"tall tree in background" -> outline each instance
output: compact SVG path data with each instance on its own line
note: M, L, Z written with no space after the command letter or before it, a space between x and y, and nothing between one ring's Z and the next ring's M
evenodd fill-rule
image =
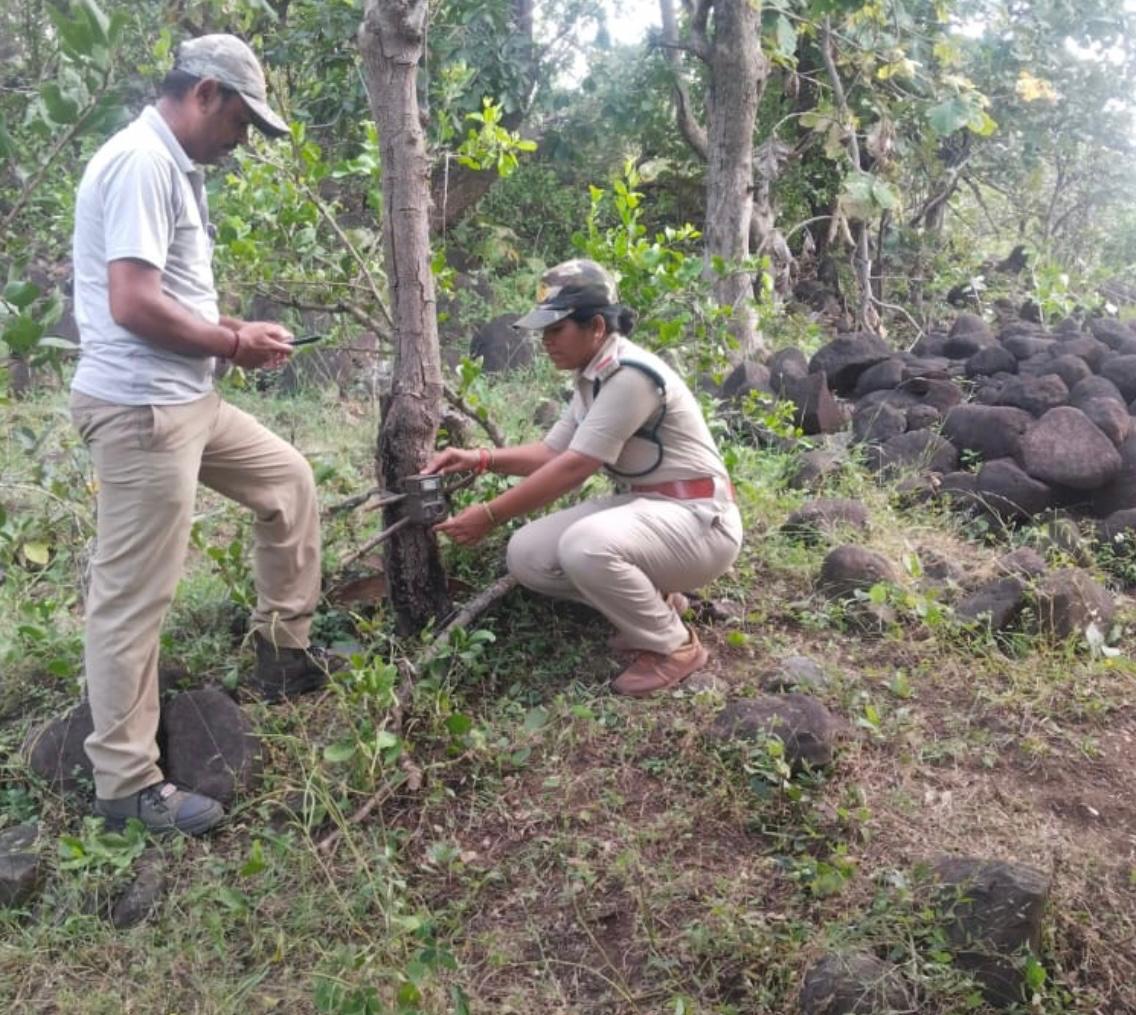
M704 232L708 270L715 275L714 290L718 304L733 308L731 330L744 357L762 349L752 305L753 293L752 274L741 266L750 254L750 232L753 209L754 127L760 96L770 69L760 42L761 3L757 0L685 0L686 32L680 36L672 0L659 0L664 38L675 74L674 95L679 127L690 146L706 160L706 211ZM695 118L681 57L684 52L700 60L706 69L705 126Z
M364 73L370 104L379 129L382 168L384 252L393 322L394 366L391 391L385 400L378 439L376 469L383 487L397 491L401 478L418 472L434 447L443 392L429 243L429 164L417 92L418 67L424 53L428 11L428 0L368 0L359 34ZM424 527L410 526L396 533L387 543L387 577L400 633L413 633L450 611L446 577L434 535ZM393 523L398 517L388 508L387 522Z

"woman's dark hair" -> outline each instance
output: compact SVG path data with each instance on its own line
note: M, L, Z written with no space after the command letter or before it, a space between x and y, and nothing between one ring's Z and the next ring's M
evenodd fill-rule
M195 75L175 67L168 72L162 80L159 86L159 95L176 100L181 100L187 95L201 78ZM235 90L220 84L220 93L224 99L236 94Z
M617 332L629 338L635 324L635 315L630 309L620 304L606 306L591 308L581 308L574 311L568 318L579 324L586 324L598 315L604 319L608 334Z

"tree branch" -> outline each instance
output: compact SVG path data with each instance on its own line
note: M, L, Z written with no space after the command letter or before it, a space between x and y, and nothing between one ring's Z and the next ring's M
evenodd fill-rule
M506 445L507 441L503 431L490 419L486 416L484 418L473 410L459 393L448 385L444 385L444 395L449 403L483 428L496 447L502 447Z

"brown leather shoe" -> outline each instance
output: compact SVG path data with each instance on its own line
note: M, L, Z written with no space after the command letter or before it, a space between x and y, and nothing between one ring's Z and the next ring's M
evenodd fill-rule
M615 652L637 652L642 650L630 644L627 636L622 632L617 632L608 639L608 647ZM674 610L681 617L689 607L689 600L682 592L673 592L665 595L665 600Z
M695 632L691 629L689 641L669 655L645 651L640 653L632 664L614 680L612 686L615 693L629 696L644 697L676 685L706 664L710 654L701 644Z

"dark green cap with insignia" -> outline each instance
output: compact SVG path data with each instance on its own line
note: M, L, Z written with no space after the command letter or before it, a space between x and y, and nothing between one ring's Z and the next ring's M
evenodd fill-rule
M560 264L550 269L542 276L538 290L536 307L513 324L514 329L541 330L582 309L601 310L617 305L619 301L618 287L612 275L594 260L574 259Z

